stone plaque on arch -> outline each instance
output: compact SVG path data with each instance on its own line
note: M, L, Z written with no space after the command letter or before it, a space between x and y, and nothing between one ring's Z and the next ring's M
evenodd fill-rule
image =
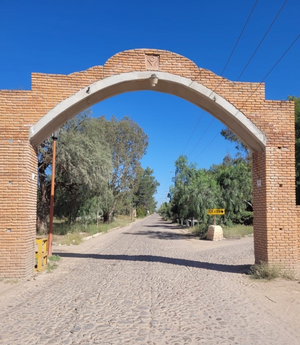
M146 54L145 57L146 69L151 70L159 70L160 55L150 54Z

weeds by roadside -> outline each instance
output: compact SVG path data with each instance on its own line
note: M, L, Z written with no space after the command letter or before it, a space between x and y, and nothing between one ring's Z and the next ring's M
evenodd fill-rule
M18 284L19 283L18 279L14 279L12 278L10 279L3 279L3 283L6 284L12 284L10 285L14 284Z
M105 233L113 228L119 227L123 227L127 225L133 221L129 217L119 217L111 223L107 224L93 224L85 225L78 223L71 225L62 222L58 222L53 224L54 233L53 238L53 242L58 244L67 245L77 245L83 242L83 238L93 235L97 233Z
M237 239L245 237L253 234L253 226L237 225L235 225L230 227L226 226L222 226L223 228L223 234L224 238L233 238ZM189 231L195 236L201 237L199 238L203 240L206 236L207 231L207 227L204 228L201 224L194 227L189 228Z
M54 269L58 267L58 266L57 262L60 261L61 257L57 255L53 255L49 257L48 258L47 269L47 273L51 273Z
M295 272L291 270L285 269L282 265L278 264L269 264L265 262L262 262L259 264L252 265L248 273L250 277L250 278L255 279L272 280L278 278L282 278L288 280L294 280L296 279Z
M253 234L253 226L237 225L230 227L224 226L223 229L223 236L226 238L242 238L249 235Z

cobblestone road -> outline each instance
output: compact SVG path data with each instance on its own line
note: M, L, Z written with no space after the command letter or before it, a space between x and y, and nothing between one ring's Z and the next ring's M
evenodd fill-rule
M291 345L300 343L300 329L279 314L275 315L256 298L254 291L255 285L244 273L253 262L253 248L252 237L241 240L216 242L191 240L174 225L166 224L156 214L125 228L114 230L109 233L88 241L78 247L69 247L68 252L63 252L61 247L55 247L55 251L63 257L58 269L51 274L42 274L35 280L18 286L0 296L0 344L20 345L31 344L74 344L79 345L102 344L170 344L174 345L191 344L287 344Z

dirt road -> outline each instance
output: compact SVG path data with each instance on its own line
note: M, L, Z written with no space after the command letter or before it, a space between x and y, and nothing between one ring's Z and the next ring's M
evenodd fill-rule
M253 262L253 240L250 236L241 240L225 240L220 242L200 241L185 234L173 224L164 223L157 214L124 228L115 230L90 240L77 247L54 247L54 251L62 257L59 267L51 274L42 273L34 280L7 287L0 283L0 344L37 344L41 345L64 344L86 345L91 344L173 344L256 344L280 344L298 345L300 337L300 286L298 282L277 281L269 283L253 281L245 273Z

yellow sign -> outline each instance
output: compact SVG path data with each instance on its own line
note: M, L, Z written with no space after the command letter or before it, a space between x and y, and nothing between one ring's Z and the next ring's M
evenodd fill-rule
M225 213L225 209L208 209L207 212L208 215L224 215Z

